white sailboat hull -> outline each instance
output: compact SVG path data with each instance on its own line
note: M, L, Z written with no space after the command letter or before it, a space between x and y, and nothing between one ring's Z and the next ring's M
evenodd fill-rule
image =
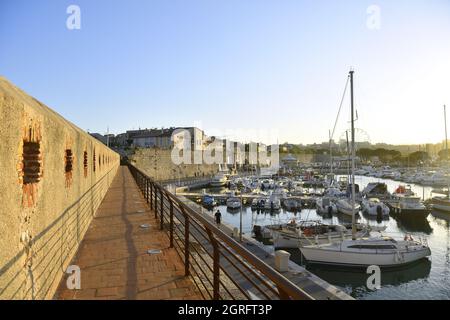
M375 254L377 255L360 253L340 252L326 252L327 257L324 259L324 252L319 252L310 248L304 247L300 250L309 263L315 263L335 265L352 266L358 267L359 266L363 267L372 265L376 265L382 267L389 267L398 266L410 263L426 257L429 255L429 250L425 249L418 251L403 253L397 256L397 253Z
M355 213L355 215L358 214L360 207L359 205L355 203L355 208L353 211L351 204L344 200L339 200L336 204L336 205L338 212L346 215L351 216Z
M350 249L339 250L339 243L335 247L329 248L314 246L302 247L300 249L303 255L309 263L336 265L359 267L364 267L372 265L376 265L380 267L391 267L405 265L429 256L431 253L429 248L424 246L415 246L408 250L386 249L375 250L371 249Z

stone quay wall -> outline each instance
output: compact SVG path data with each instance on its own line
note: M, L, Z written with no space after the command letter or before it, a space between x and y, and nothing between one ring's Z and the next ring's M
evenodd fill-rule
M149 148L140 148L136 149L135 153L129 157L130 162L149 176L158 181L166 180L179 179L191 177L196 177L211 176L217 173L219 169L219 164L183 164L177 165L173 163L171 156L171 149Z
M120 163L119 155L77 127L37 100L23 92L5 79L0 77L0 216L0 299L51 299L76 252L87 229L114 177Z

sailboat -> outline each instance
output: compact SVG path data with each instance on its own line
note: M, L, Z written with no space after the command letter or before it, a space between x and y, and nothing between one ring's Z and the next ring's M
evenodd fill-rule
M352 211L352 239L346 239L340 242L333 242L324 244L305 246L300 248L301 252L309 263L346 266L365 267L372 265L376 265L380 267L387 267L404 265L421 259L431 255L431 251L425 241L416 241L410 236L401 241L396 240L390 237L378 236L377 237L371 236L357 239L355 217L355 184L354 180L355 164L355 141L354 118L353 79L354 72L352 69L349 74L350 79L351 101L351 131L352 135L351 184L352 194L350 211Z
M350 191L352 196L340 199L336 202L336 206L339 213L353 217L353 216L358 214L360 209L360 208L359 204L356 204L354 200L355 200L355 192L352 191L355 187L354 183L350 183L352 184L347 185L347 191L349 186L351 187ZM348 131L346 131L347 141L347 145L348 161L351 158L349 145L348 138ZM352 175L349 173L355 171L351 171L350 165L348 165L348 176L351 181L354 181L354 174Z
M437 196L432 198L432 204L433 208L442 211L450 212L450 193L446 193L448 194L445 196ZM445 129L445 136L446 154L447 162L448 160L448 153L447 132L447 128L446 111L446 107L444 104L444 109Z

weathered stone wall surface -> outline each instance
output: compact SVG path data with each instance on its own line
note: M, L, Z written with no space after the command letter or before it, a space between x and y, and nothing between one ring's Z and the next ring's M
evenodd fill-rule
M45 299L52 298L64 272L72 259L116 172L120 162L119 155L35 99L0 77L0 252L0 299Z
M135 154L129 157L130 162L143 171L149 176L159 181L191 177L199 177L213 175L219 171L219 165L215 164L210 165L204 164L187 164L175 165L172 160L171 155L171 150L156 148L141 148L136 150Z

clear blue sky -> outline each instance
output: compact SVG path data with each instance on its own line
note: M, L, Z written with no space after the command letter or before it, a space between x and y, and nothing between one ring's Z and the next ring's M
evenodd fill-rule
M0 74L85 130L104 133L108 125L114 134L133 128L201 125L207 133L230 129L253 130L276 130L278 142L308 143L326 141L335 118L349 67L355 67L355 92L359 118L357 127L366 131L372 142L409 143L437 142L443 138L442 104L450 102L450 0L325 1L276 0L188 0L184 1L162 0L129 1L95 0L48 1L0 0ZM71 3L81 7L81 30L66 29L67 8ZM367 7L377 4L381 10L380 30L372 30L367 27ZM348 125L349 110L347 102L335 136L339 137Z

